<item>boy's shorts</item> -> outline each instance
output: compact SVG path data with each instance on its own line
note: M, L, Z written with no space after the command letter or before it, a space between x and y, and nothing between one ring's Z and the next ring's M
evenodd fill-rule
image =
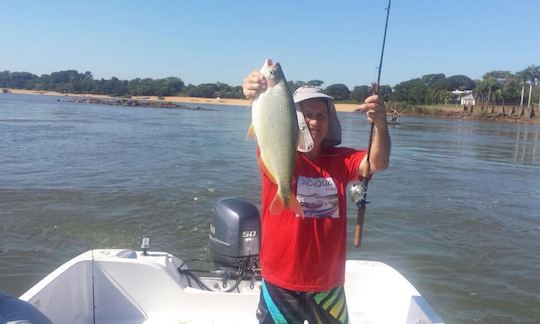
M285 289L263 280L261 286L261 294L259 304L257 311L257 318L260 323L303 323L306 319L310 324L327 323L348 323L348 315L344 287L336 287L324 292L303 292L293 291Z

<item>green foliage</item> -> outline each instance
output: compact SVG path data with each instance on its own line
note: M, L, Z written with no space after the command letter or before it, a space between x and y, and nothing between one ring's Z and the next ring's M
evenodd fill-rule
M475 85L474 81L468 77L463 75L456 75L440 80L434 85L437 89L450 91L457 90L470 90L474 89Z
M10 73L9 71L4 71L0 72L0 87L9 87Z
M288 81L287 84L287 86L291 93L293 93L299 88L303 86L305 86L309 84L303 81Z
M537 98L533 98L534 89L530 89L535 85L540 85L540 66L535 65L531 65L523 70L516 73L522 81L522 88L524 92L526 83L529 85L528 98L528 103Z
M391 100L398 101L403 101L412 104L425 104L426 100L426 95L428 91L428 87L422 79L417 78L408 81L402 82L398 84L394 87L394 91L392 97L391 95Z
M166 96L181 95L210 98L244 98L241 86L233 86L223 83L205 83L198 85L185 85L181 79L176 77L169 77L161 79L141 78L130 80L121 80L115 77L108 80L104 79L96 80L90 71L80 73L75 70L65 70L39 76L26 72L20 72L0 71L0 88L12 88L33 90L54 91L65 93L89 93L119 96ZM482 79L475 81L464 75L456 75L448 77L441 73L428 74L421 77L402 82L393 87L387 86L380 86L379 93L385 101L403 102L409 105L444 104L456 101L456 97L451 95L452 90L472 90L477 102L485 102L501 104L519 104L522 99L521 95L529 96L533 100L538 100L536 86L540 84L540 67L536 65L531 65L523 70L515 73L496 70L485 73ZM345 84L334 84L327 87L324 92L334 97L336 101L344 101L363 102L373 91L372 87L364 85L353 87L352 93ZM301 81L289 81L288 86L292 93L301 86L309 85L321 87L325 81L315 79L307 82Z
M389 101L390 98L392 94L392 89L390 86L386 85L380 85L379 88L379 96L381 96L384 101Z
M428 86L432 86L434 85L441 80L443 80L446 78L444 74L440 73L441 74L430 74L422 76L422 81Z
M396 85L392 94L389 99L392 100L406 102L412 104L444 104L449 102L452 98L451 90L469 90L474 89L475 85L474 81L466 76L462 75L458 75L447 77L443 74L429 74L421 77L402 82Z
M0 87L10 88L27 89L32 89L34 84L38 80L38 76L27 72L14 72L4 71L0 73Z
M350 96L350 91L346 85L342 84L334 84L329 86L323 91L327 94L331 96L337 101L349 100Z
M184 86L184 82L180 79L175 77L166 77L168 78L155 80L157 90L154 95L161 96L171 96L180 93Z
M216 84L210 83L204 83L192 88L188 94L189 96L194 97L211 98L215 98L218 91L218 87Z
M350 95L350 99L356 102L362 102L371 94L370 91L370 87L369 87L365 85L361 86L355 86L352 91Z
M216 85L217 86L216 97L223 98L233 98L237 99L245 97L243 95L242 87L240 86L232 87L227 84L218 82Z
M439 90L435 88L429 88L427 92L425 100L426 104L446 104L451 100L452 96L451 92L447 90Z
M317 87L321 87L324 82L325 81L317 80L311 80L307 82L307 85L309 85Z
M480 102L489 103L517 103L520 95L520 88L519 84L521 77L517 74L513 74L507 71L491 71L483 75L483 80L476 81L475 95Z
M484 74L482 78L485 80L488 79L496 79L494 80L500 79L504 80L505 79L512 77L512 73L508 71L504 71L494 70L495 71L491 71Z
M108 80L103 79L95 80L91 72L80 73L75 70L66 70L43 75L39 77L35 75L25 72L12 72L6 71L0 72L0 87L36 90L46 90L55 91L63 93L87 93L102 94L116 96L148 96L152 95L161 96L169 96L178 94L184 89L184 83L181 79L174 77L154 80L149 78L143 79L138 78L130 81L126 80L121 80L115 77Z

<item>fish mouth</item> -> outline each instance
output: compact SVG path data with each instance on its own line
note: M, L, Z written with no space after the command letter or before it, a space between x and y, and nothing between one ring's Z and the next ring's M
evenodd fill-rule
M273 63L272 59L268 58L265 62L265 66L275 68L273 69L278 69L280 66L279 62Z

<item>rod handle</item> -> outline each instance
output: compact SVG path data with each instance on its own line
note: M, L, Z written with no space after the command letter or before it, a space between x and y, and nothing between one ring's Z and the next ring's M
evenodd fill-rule
M363 227L365 215L365 207L358 209L357 220L357 222L355 226L354 241L354 243L353 241L355 247L358 248L361 246L362 234Z

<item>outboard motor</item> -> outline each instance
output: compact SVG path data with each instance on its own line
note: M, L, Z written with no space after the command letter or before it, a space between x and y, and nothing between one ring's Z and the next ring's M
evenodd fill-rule
M221 288L217 290L215 278L202 278L195 274L187 265L188 260L178 267L178 272L186 277L190 288L192 281L198 288L209 291L230 292L246 289L245 281L249 280L249 289L255 289L257 281L262 279L259 264L260 238L261 224L258 210L251 202L238 198L221 198L216 204L210 226L209 243L209 249L212 261L218 268L210 271L198 270L196 272L206 272L218 275L222 283ZM226 288L231 284L231 280L236 281L230 288ZM206 261L204 260L191 260L195 261ZM208 286L208 282L213 283Z
M213 218L210 226L209 243L209 248L211 256L214 262L232 267L248 269L253 269L258 267L259 254L260 248L260 216L257 207L248 201L237 198L221 198L217 203L213 211Z

